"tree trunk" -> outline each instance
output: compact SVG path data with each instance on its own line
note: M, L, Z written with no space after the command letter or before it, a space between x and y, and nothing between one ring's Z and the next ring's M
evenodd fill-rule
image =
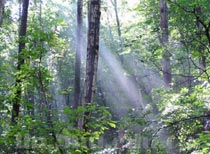
M101 15L100 9L101 1L99 0L90 0L88 6L88 34L87 38L88 38L87 50L86 69L85 87L84 96L84 106L85 106L90 103L93 102L93 98L95 94L95 88L97 69L98 61L99 43L99 39L100 19L100 13ZM86 132L87 131L90 129L87 127L88 119L89 115L90 117L90 112L85 112L84 117L83 128ZM87 145L90 149L90 145L88 141Z
M85 93L84 97L85 103L89 103L93 102L93 98L95 91L94 87L95 85L97 69L98 61L99 40L99 36L100 18L100 0L91 0L89 1L88 24L88 39L87 50L86 69L85 88Z
M160 38L160 42L163 48L162 61L162 67L164 83L165 83L166 87L170 87L171 85L172 78L170 66L170 57L171 55L169 51L168 50L169 35L168 28L168 9L167 5L166 0L160 0L160 27L161 33ZM177 144L175 140L171 141L171 143L167 141L170 136L170 134L167 130L163 130L159 132L159 136L163 141L163 143L169 154L170 153L179 153Z
M199 69L199 70L201 74L205 72L206 68L206 58L203 47L201 44L198 46L198 51L199 51L201 56L199 60L199 66L200 64ZM203 27L199 20L197 18L197 22L196 20L198 31L197 29L198 33L198 39L201 43L202 41L202 31ZM196 7L195 10L197 14L201 14L202 12L201 7Z
M117 29L119 41L119 52L122 52L123 46L122 38L121 33L121 29L120 22L118 14L118 9L117 0L112 1L114 0L111 1L114 7L115 14L117 26ZM123 62L123 55L121 55L119 54L120 60L122 64Z
M81 72L80 74L81 66L81 58L82 42L81 44L82 38L82 24L83 24L82 20L83 4L83 0L78 0L77 3L77 36L76 53L75 70L75 85L74 98L74 102L73 107L74 109L78 107L80 103L80 92L81 94L80 85L80 80Z
M27 28L27 22L28 12L29 0L24 0L22 6L23 7L22 11L21 20L19 36L19 45L18 54L17 71L20 73L21 68L24 63L24 58L22 53L25 48L25 39ZM22 91L21 88L22 82L21 75L17 75L16 77L16 81L15 86L16 87L15 96L13 104L12 112L12 116L11 120L13 124L17 124L17 118L19 115L20 106L21 102L21 95Z
M167 47L168 45L168 14L168 8L165 0L160 0L160 26L161 32L160 41L164 50L163 53L162 64L163 78L166 86L169 87L172 79L170 67L170 54Z
M4 14L4 9L6 0L0 0L0 28L3 22Z

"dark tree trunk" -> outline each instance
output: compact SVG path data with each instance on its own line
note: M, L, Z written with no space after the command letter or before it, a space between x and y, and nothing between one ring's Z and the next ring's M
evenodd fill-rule
M24 63L23 51L25 48L25 39L27 28L27 22L28 12L29 0L24 0L22 6L23 7L22 11L21 20L19 36L19 43L18 56L17 69L18 73L20 71L22 66ZM15 88L16 86L15 96L13 104L12 113L12 118L11 120L13 124L17 124L16 118L19 116L19 113L21 101L21 97L22 89L21 91L22 80L20 76L21 75L17 75L16 77L16 81Z
M0 0L0 28L3 22L4 14L4 9L6 0Z
M168 8L165 0L160 0L160 26L161 32L160 41L164 50L163 52L162 65L163 77L165 84L165 85L169 87L172 79L170 67L170 54L167 47L168 45L168 14Z
M95 94L95 88L97 69L98 61L99 43L99 39L100 19L100 13L101 15L100 9L101 1L99 0L90 0L88 6L88 38L87 50L86 69L85 87L84 100L84 106L85 106L90 103L93 102L93 98ZM83 125L83 129L86 131L90 130L89 129L87 126L88 120L89 115L90 117L90 112L85 112ZM87 142L87 145L90 149L90 145L89 142Z
M99 36L100 18L100 0L91 0L89 1L88 24L88 41L87 48L86 71L85 86L85 90L84 99L85 103L89 103L93 102L93 98L95 91L94 87L95 85L96 76L97 70L98 61L99 43Z
M81 72L80 74L81 66L81 58L82 42L81 44L82 38L82 24L83 24L82 20L83 4L83 0L78 0L77 3L77 36L76 53L75 70L75 86L74 97L74 101L73 108L77 108L79 106L80 102L80 96L81 92L80 87L80 80Z

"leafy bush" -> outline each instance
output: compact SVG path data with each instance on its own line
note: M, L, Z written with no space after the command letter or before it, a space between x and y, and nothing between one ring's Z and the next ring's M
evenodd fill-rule
M196 86L190 90L186 88L182 88L179 92L175 93L167 91L163 92L162 95L161 100L159 104L160 111L162 112L161 118L164 124L164 128L169 128L173 136L174 140L178 141L179 147L180 147L180 151L184 152L197 153L208 153L210 149L209 148L209 136L210 132L204 129L205 124L209 121L210 117L210 108L209 104L210 96L210 88L208 83L204 83L206 84Z
M40 118L27 115L20 116L18 120L18 124L14 126L7 122L2 120L0 142L0 146L2 151L8 153L16 149L17 151L33 153L41 153L46 154L51 153L55 154L60 153L88 153L88 151L96 149L96 146L92 146L91 145L92 149L88 149L86 143L88 139L93 145L105 131L111 127L116 127L115 121L111 120L111 115L108 111L108 108L103 106L98 106L95 102L85 107L79 107L75 110L69 108L65 108L62 114L62 119L55 118L57 116L51 117L51 121L47 121ZM76 125L77 121L82 120L84 112L89 111L92 115L87 119L89 119L87 124L90 130L86 131L83 128L79 129Z

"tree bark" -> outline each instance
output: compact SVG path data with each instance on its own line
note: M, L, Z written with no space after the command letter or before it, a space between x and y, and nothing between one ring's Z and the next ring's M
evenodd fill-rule
M75 69L75 85L74 98L74 102L73 107L74 109L78 107L80 103L80 96L81 92L79 91L81 91L80 84L80 80L81 72L80 74L81 66L81 58L82 42L81 44L82 38L82 26L83 22L82 20L83 4L83 0L78 0L77 3L77 37L76 52Z
M99 42L99 38L100 20L100 16L101 12L100 11L101 1L99 0L90 0L88 6L88 34L87 38L88 38L87 50L86 69L85 87L84 96L84 106L94 101L93 96L94 98L95 92L96 77L97 71L98 62ZM87 125L88 121L88 117L90 116L90 112L85 112L84 115L83 130L88 131L89 129ZM88 140L87 145L87 147L90 148L90 145Z
M91 0L89 1L88 24L88 39L87 50L86 69L85 88L85 92L84 97L85 103L89 103L93 102L93 98L95 91L94 87L95 85L97 69L98 61L99 40L99 36L100 18L100 0Z
M169 36L168 29L168 8L165 0L160 0L160 26L161 32L160 41L164 50L163 53L162 64L163 78L166 86L169 87L172 79L170 67L170 54L167 47L168 45L168 34Z
M23 9L22 10L21 21L19 35L19 42L18 55L17 70L19 74L22 67L24 63L23 51L25 48L25 39L27 28L27 20L28 14L29 0L24 0L22 5ZM13 104L12 112L12 116L11 120L13 124L17 124L17 118L19 115L21 101L21 97L22 89L21 91L22 80L20 76L21 75L17 75L16 78L15 88L16 90L14 95L15 95L14 101Z

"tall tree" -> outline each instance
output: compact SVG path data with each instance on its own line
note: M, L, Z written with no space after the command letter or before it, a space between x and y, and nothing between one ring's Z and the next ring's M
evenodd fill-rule
M6 0L0 0L0 27L2 25L3 21L4 13L4 9Z
M85 84L84 97L84 106L85 106L90 103L93 102L94 99L93 99L95 92L96 77L97 71L98 62L99 42L99 38L100 20L100 16L101 12L100 11L101 1L99 0L89 0L88 7L88 32L87 37L88 41L87 48L86 70ZM83 126L83 128L86 132L89 129L87 125L88 121L88 117L90 116L90 112L85 112ZM90 147L89 142L87 144L88 147Z
M25 40L27 28L28 9L29 5L29 0L24 0L22 4L22 10L21 21L19 33L19 41L18 56L17 69L18 73L16 77L16 81L15 86L16 90L14 96L14 100L12 110L12 118L11 120L13 124L17 124L17 120L16 119L19 115L20 107L21 103L21 99L22 87L21 89L22 81L20 73L21 69L21 68L24 64L24 57L23 50L25 49L26 43L25 45Z
M160 0L160 42L162 46L163 50L162 59L162 66L163 76L164 82L167 87L170 87L171 85L172 78L170 66L170 57L171 55L168 49L169 36L168 23L168 7L166 1L167 0ZM163 140L164 145L166 143L166 147L169 152L170 150L170 153L178 153L178 149L176 143L177 142L173 140L173 142L170 146L170 144L164 141ZM168 131L167 130L163 130L165 131L160 132L160 138L163 138L167 140L170 135Z
M118 11L118 5L117 0L113 0L111 1L114 7L116 21L117 25L117 29L119 42L119 51L122 52L123 46L122 38L121 29L120 21ZM123 55L120 55L120 59L122 63L123 61Z
M73 108L77 108L79 106L80 102L80 80L81 72L80 74L81 66L81 58L82 42L81 44L82 38L82 26L83 22L82 20L83 4L83 0L78 0L77 3L77 37L76 52L75 69L75 86L74 97L74 101Z
M172 78L170 68L170 54L168 50L168 39L169 35L168 28L168 9L167 4L165 0L160 0L160 29L161 29L160 33L161 33L160 37L160 41L162 45L164 52L163 50L162 67L164 81L166 85L166 86L170 86L170 85Z
M88 12L88 34L87 38L88 38L87 50L86 69L85 87L85 91L84 98L85 103L89 103L93 102L93 98L95 91L94 87L95 85L98 61L99 43L99 38L100 20L100 9L101 1L99 0L91 0L89 1Z

